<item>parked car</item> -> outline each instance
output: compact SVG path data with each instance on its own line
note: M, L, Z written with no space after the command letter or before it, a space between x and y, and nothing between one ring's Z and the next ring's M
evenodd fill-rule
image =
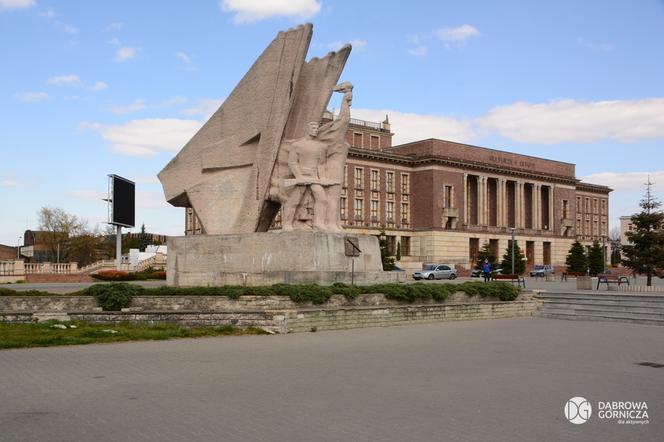
M553 266L549 265L536 265L530 273L531 278L532 277L544 277L548 275L551 275L555 273Z
M423 268L423 270L413 273L412 277L416 280L427 279L427 280L442 279L448 279L452 280L457 278L458 274L457 270L450 267L450 266L442 264L436 264L432 265L428 265Z

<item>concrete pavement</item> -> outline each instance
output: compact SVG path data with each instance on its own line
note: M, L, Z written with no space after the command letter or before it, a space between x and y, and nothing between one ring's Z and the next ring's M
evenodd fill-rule
M270 440L311 441L395 441L470 440L517 441L547 440L656 441L664 434L664 368L637 365L642 362L664 363L664 329L657 327L608 323L574 322L528 318L273 336L256 336L0 351L0 440L98 441L215 440L245 441ZM565 402L576 395L595 401L647 401L650 417L648 425L622 425L593 418L582 426L569 423L562 414Z

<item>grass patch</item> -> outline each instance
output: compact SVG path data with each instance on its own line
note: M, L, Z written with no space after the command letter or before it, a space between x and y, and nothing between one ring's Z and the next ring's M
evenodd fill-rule
M192 338L210 336L249 335L268 334L264 330L257 328L240 328L230 325L211 327L190 327L174 324L134 324L126 322L115 324L95 324L79 321L69 322L49 321L45 323L33 324L12 324L0 323L0 349L43 347L55 346L152 340L164 340L176 338ZM64 325L67 329L52 328L57 324ZM114 333L103 330L112 330L118 333ZM72 325L77 328L70 328Z

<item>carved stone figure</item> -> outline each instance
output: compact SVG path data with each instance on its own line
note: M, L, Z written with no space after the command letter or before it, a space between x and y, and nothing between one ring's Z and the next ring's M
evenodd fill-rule
M267 231L281 206L289 201L290 189L303 194L303 200L313 199L313 205L317 205L315 194L327 196L318 198L320 207L331 198L331 192L320 183L301 184L284 187L283 178L292 173L288 161L288 144L283 140L303 140L307 135L307 122L320 122L351 49L348 45L321 58L305 59L312 34L312 24L307 24L278 34L220 107L206 123L159 174L167 201L177 207L193 207L206 234L250 233ZM329 231L329 215L323 216L320 212L333 210L329 205L309 215L317 219L312 228ZM300 144L296 147L295 160L298 164L310 155L302 155L309 149ZM320 158L328 159L322 148ZM318 134L319 142L327 144Z
M321 126L316 122L308 122L308 135L298 140L287 140L281 148L281 161L273 178L270 199L282 205L282 228L287 231L311 229L330 232L342 232L339 210L339 200L344 178L344 170L349 146L345 139L350 119L350 106L352 102L352 84L346 82L337 86L333 89L344 94L341 110L338 118ZM311 223L306 222L311 214Z

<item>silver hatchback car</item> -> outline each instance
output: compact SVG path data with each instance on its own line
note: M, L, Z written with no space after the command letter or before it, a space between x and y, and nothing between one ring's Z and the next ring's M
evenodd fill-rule
M442 264L438 264L434 265L428 265L423 268L423 270L413 273L412 277L416 280L427 279L427 280L442 279L448 279L452 280L457 278L458 274L457 270L450 267L450 266Z

